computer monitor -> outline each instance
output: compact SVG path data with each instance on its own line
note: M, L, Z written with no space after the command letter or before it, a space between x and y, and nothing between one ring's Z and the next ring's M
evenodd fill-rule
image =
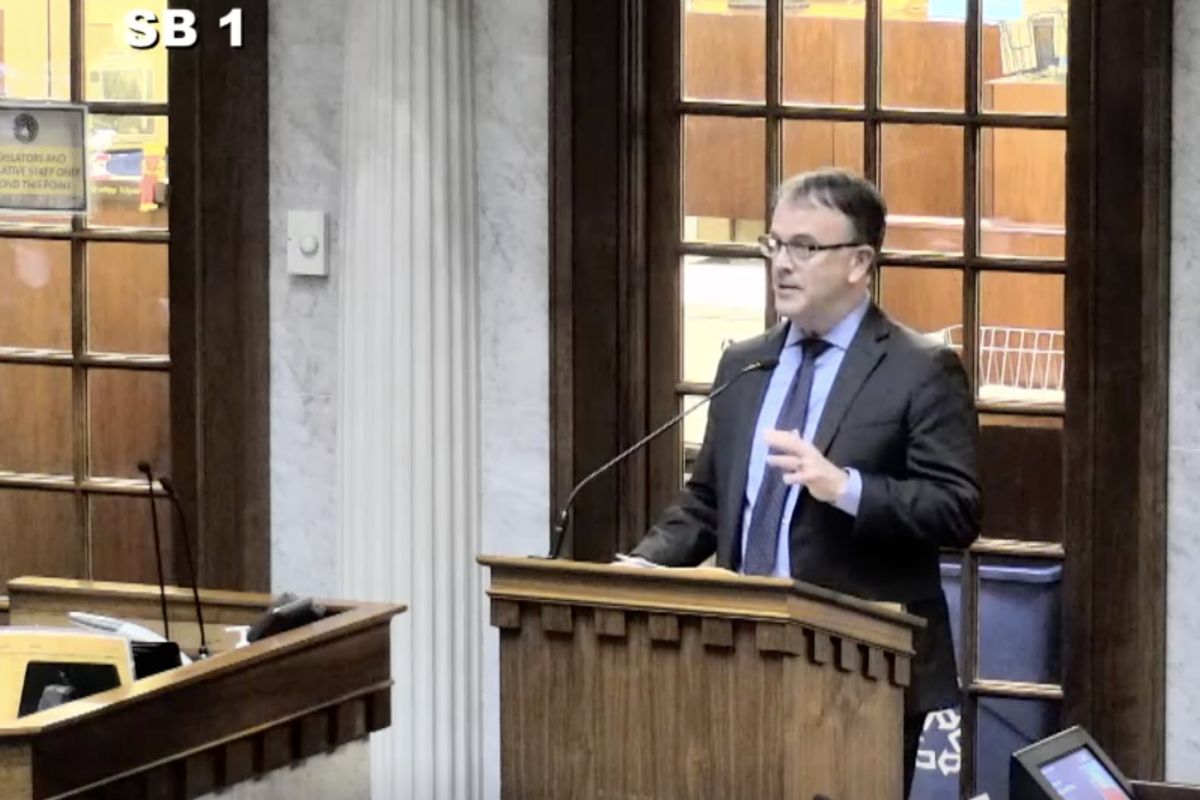
M1077 726L1022 749L1013 754L1010 764L1010 800L1133 800L1134 795L1129 783L1103 751L1084 729Z
M133 676L129 641L118 636L55 628L0 627L0 727L62 702L83 698L102 691L132 684Z

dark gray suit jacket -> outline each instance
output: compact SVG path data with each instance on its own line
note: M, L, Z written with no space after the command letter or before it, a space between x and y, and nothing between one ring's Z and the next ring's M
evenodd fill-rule
M872 304L844 357L817 428L813 443L836 465L858 469L863 481L859 514L854 518L823 502L802 495L790 524L791 571L793 578L873 600L900 602L927 621L928 627L917 636L912 685L906 697L906 712L914 713L957 704L957 682L947 608L940 582L939 547L966 548L979 534L980 505L976 471L977 417L963 366L954 352L894 323ZM658 563L675 566L697 565L715 552L719 566L737 570L741 555L741 526L748 465L756 421L769 380L768 371L747 374L710 404L706 434L692 474L673 506L667 509L632 553ZM724 382L755 360L779 355L787 333L783 323L756 338L729 346L720 362L713 385Z

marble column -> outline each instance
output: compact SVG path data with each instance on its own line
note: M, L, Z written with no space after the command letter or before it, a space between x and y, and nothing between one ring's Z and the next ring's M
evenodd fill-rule
M479 367L470 12L470 0L350 0L344 4L347 19L343 135L343 257L339 405L340 590L345 596L400 601L411 607L394 626L392 727L373 739L371 753L372 796L378 800L472 798L480 795L480 647L483 607L480 573L474 564L480 536Z
M271 574L273 591L320 596L336 596L337 521L336 502L338 289L341 277L339 205L342 170L341 140L344 12L340 5L323 0L269 0L270 251L271 477ZM287 274L287 212L292 209L328 211L331 256L329 277L298 276Z
M1171 303L1168 513L1168 595L1166 703L1166 773L1169 780L1200 783L1200 644L1200 598L1195 591L1200 579L1200 361L1195 342L1200 333L1200 201L1200 143L1195 130L1195 120L1200 113L1200 2L1175 2L1173 101Z
M518 555L545 554L548 540L550 459L549 452L549 209L548 186L549 152L548 90L549 0L474 0L473 19L478 192L478 228L481 358L481 439L486 459L482 488L484 549L490 553ZM486 627L483 646L484 682L483 704L484 797L500 797L499 638L494 628Z

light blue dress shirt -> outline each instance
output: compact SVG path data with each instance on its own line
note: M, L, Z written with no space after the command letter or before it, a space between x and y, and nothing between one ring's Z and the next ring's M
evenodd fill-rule
M757 419L748 469L741 529L741 556L744 564L748 530L754 503L757 498L769 449L763 433L774 428L785 396L803 360L803 351L800 345L803 334L796 326L790 326L776 367L773 372ZM831 345L816 360L808 411L802 436L808 442L813 439L836 375L868 309L869 301L865 299L822 338ZM786 497L773 575L781 577L791 577L789 532L790 524L802 487L791 486ZM862 479L857 470L847 469L849 479L846 489L833 505L851 516L857 515L862 493Z

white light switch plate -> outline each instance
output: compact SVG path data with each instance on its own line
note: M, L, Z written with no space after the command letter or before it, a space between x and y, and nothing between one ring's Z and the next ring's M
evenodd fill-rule
M293 210L288 212L287 221L287 270L289 274L315 276L328 276L329 264L328 253L327 214L322 211L303 211Z

